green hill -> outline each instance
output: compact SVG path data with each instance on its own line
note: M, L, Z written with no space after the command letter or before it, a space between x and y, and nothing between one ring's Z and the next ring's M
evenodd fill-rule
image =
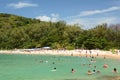
M64 21L52 22L46 22L35 19L27 18L20 16L14 15L12 14L0 13L0 49L6 49L25 48L41 48L39 47L49 46L54 49L72 49L79 48L94 49L98 48L101 49L120 48L120 30L112 30L115 28L113 28L114 26L111 28L105 24L103 24L99 25L92 29L86 30L81 29L81 27L77 25L67 25Z
M23 48L33 48L37 47L50 46L54 48L64 48L62 47L69 44L68 42L73 42L74 39L69 40L69 38L65 38L70 35L71 35L71 34L77 32L75 31L79 32L81 31L80 27L76 26L76 27L71 26L67 26L65 22L64 21L60 21L55 23L50 22L46 22L34 19L22 17L20 16L10 14L6 14L2 13L0 15L0 43L1 41L0 48L2 49L6 49ZM72 28L74 29L73 31L71 30ZM68 31L69 28L71 32ZM76 35L74 36L73 37L73 38L76 36L78 36ZM70 34L66 34L69 33L70 33ZM65 34L64 36L62 35ZM64 43L65 41L65 45Z
M2 26L3 28L5 24L5 27L10 27L8 28L12 27L12 28L16 27L25 26L29 24L35 23L39 23L41 21L29 18L27 18L20 16L9 14L0 13L0 29Z

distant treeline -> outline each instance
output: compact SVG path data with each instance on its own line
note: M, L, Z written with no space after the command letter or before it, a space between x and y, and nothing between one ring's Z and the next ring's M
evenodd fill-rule
M75 49L79 48L90 49L102 49L107 50L113 48L115 48L120 49L120 25L118 24L111 25L103 24L94 27L94 28L87 30L82 29L81 26L75 25L67 25L64 21L52 22L46 22L34 19L28 18L23 17L9 14L1 13L0 14L0 49L6 49L25 48L39 48L47 46L51 47L53 49Z

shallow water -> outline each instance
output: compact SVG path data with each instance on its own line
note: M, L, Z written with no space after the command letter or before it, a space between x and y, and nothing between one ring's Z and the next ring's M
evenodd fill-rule
M65 56L60 56L42 55L31 55L13 54L0 54L0 80L106 80L111 79L111 80L115 78L115 76L119 76L120 74L120 59L112 59L94 58L93 60L97 61L95 62L91 62L91 60L92 58L79 57ZM93 71L95 68L96 72L98 70L100 70L100 73L94 73L91 75L87 75L87 71L89 70ZM115 66L119 72L117 73L113 73L112 71ZM105 63L109 65L107 69L105 69L103 68L103 64L105 64ZM75 73L71 73L71 69L73 68L77 71ZM90 64L91 64L91 66L87 65ZM93 67L96 66L96 68ZM56 68L56 70L53 69Z

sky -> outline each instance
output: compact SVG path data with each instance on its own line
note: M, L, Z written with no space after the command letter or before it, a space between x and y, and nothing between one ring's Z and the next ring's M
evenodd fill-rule
M94 27L99 24L105 23L110 24L118 24L120 20L120 0L0 0L0 13L6 13L13 14L29 18L33 18L40 19L42 21L49 21L56 22L62 20L66 22L66 23L71 25L76 24L78 24L82 26L82 28L87 29L93 28Z

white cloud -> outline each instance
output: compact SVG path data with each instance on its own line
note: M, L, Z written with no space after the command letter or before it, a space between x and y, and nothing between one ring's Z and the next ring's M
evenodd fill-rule
M120 7L119 6L117 7L118 6L114 7L116 6L108 8L107 9L97 10L83 11L79 14L74 16L69 16L63 19L66 20L68 24L79 24L84 26L81 26L85 29L89 29L93 27L94 27L99 24L106 23L109 25L110 24L114 24L119 23L120 19L115 15L109 16L110 15L103 17L104 16L99 17L95 16L97 17L94 16L94 19L92 16L89 15L92 15L101 14L114 11L120 10ZM89 18L85 17L87 16L90 16Z
M113 24L118 22L118 19L115 17L102 17L100 18L74 18L73 20L69 21L67 21L67 23L72 25L77 23L78 24L83 25L82 28L85 29L89 29L93 27L94 27L99 24L106 23L109 25L109 24Z
M11 3L6 6L12 7L16 9L27 7L37 7L39 5L36 4L24 2L20 2L16 3Z
M120 7L118 6L114 6L106 9L96 10L92 10L84 11L80 12L80 14L73 16L66 17L66 19L72 18L83 17L92 15L105 13L115 11L120 10Z
M52 19L50 17L46 16L39 16L37 17L36 18L36 19L40 19L42 21L50 21Z
M50 22L48 21L57 22L59 19L59 15L57 14L52 13L50 16L45 16L47 15L41 16L36 17L36 19L38 19L42 21L45 21Z
M59 17L59 15L58 14L52 13L51 16L54 17Z
M84 17L81 18L77 17L76 19L76 17L69 19L64 20L68 23L66 24L74 25L75 24L79 24L81 26L82 24L82 28L85 29L89 29L94 27L99 24L106 23L109 25L109 24L113 24L118 23L120 19L119 19L116 17L110 16L112 17L107 16L109 17L103 17L89 18L91 17L87 18L82 18ZM49 16L40 16L36 17L36 19L40 19L41 21L45 21L50 22L48 21L57 22L59 19L60 21L60 18L58 14L52 14Z
M114 7L116 6L112 7L111 7L107 9L97 10L85 11L81 12L79 16L87 16L97 14L105 13L113 11L120 10L120 7Z

